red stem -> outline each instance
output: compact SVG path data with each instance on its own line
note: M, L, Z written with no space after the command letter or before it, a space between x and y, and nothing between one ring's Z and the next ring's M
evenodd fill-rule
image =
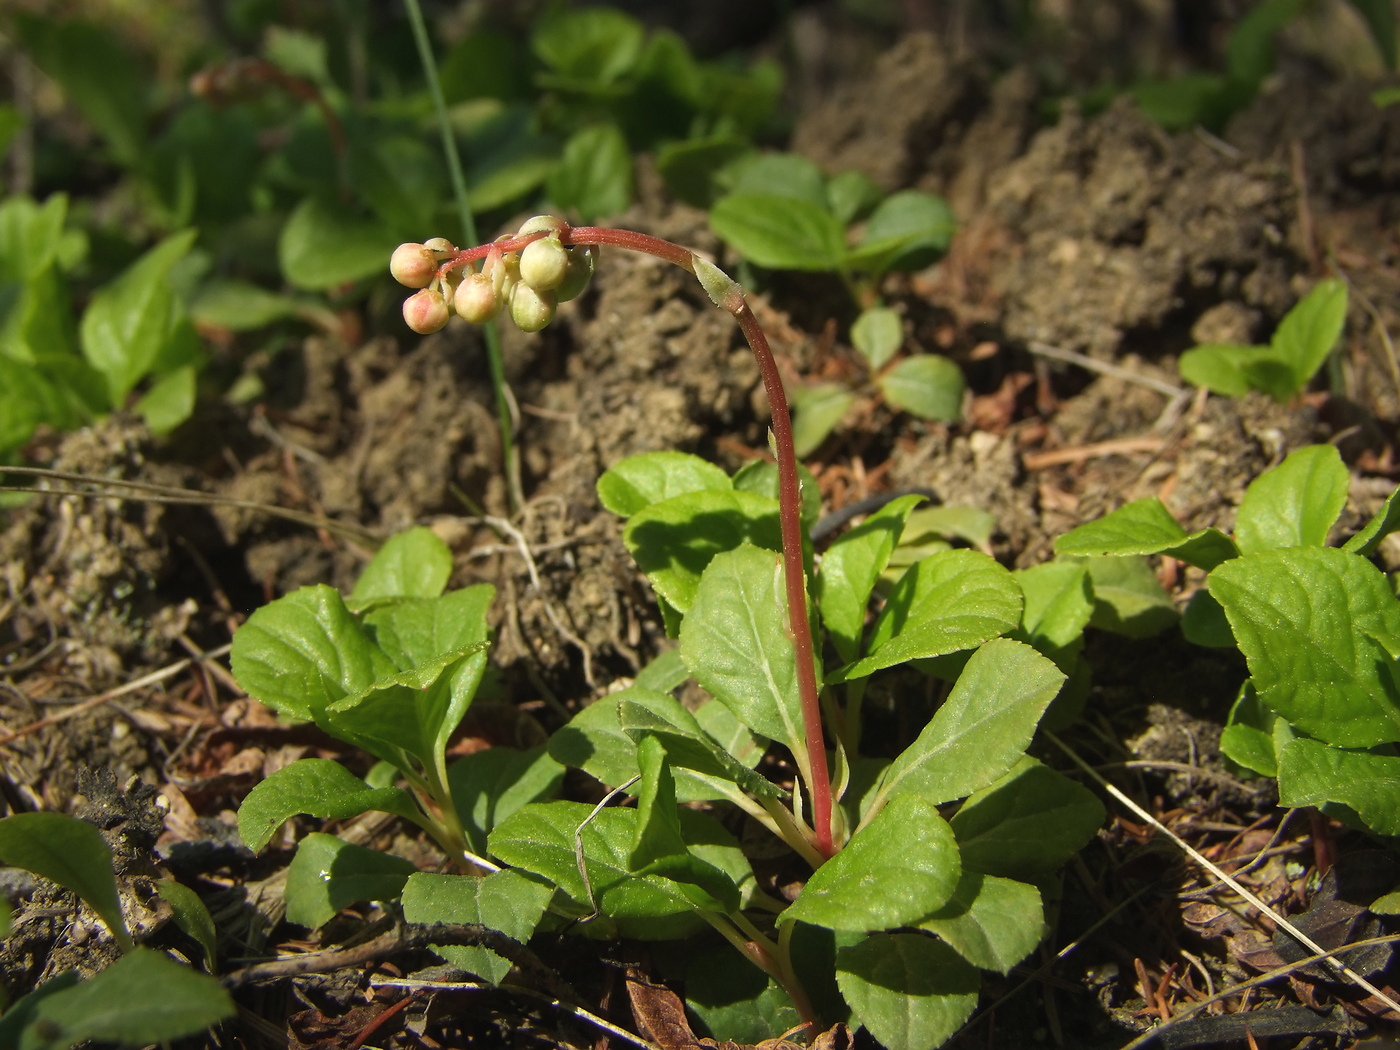
M835 852L831 825L832 797L815 669L811 627L807 615L806 579L803 558L800 485L790 415L781 376L767 339L738 287L722 305L736 318L757 360L771 411L779 481L780 522L786 593L811 780L810 787L815 847L826 858ZM565 245L588 244L614 246L658 257L694 273L693 252L663 239L633 231L599 227L564 227L558 232ZM440 274L486 255L492 250L515 251L546 234L541 233L501 240L459 252L439 269Z

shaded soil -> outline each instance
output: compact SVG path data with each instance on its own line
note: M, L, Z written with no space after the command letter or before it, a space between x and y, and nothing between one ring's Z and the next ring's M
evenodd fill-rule
M535 744L581 706L635 673L668 644L654 602L592 489L599 473L629 454L661 449L691 450L733 469L766 449L766 409L756 369L735 326L683 273L653 261L605 252L592 288L541 335L506 334L506 368L519 408L523 509L510 517L483 349L476 331L456 322L428 339L381 334L356 347L313 336L268 362L261 377L270 395L253 409L223 408L162 443L125 417L31 450L46 465L96 478L168 485L327 518L319 530L229 502L211 509L106 496L43 497L11 513L0 539L0 808L65 808L94 817L118 847L124 892L160 943L189 949L149 885L165 869L197 887L219 917L229 959L339 942L375 915L344 915L310 939L280 922L285 849L255 859L238 843L231 812L256 779L303 755L357 759L311 729L285 726L238 694L226 672L200 663L76 713L68 698L96 696L228 641L232 628L263 600L316 581L348 589L378 539L417 522L432 526L457 553L454 584L495 583L495 694L474 708L465 736L488 743ZM1042 126L1043 91L1027 68L1001 73L950 57L931 36L913 35L801 118L793 144L831 172L857 166L888 190L913 186L946 195L962 224L949 256L928 271L892 280L891 301L906 316L915 346L957 359L971 383L964 422L949 427L921 423L873 401L861 405L809 461L829 511L875 492L921 487L995 515L994 554L1010 567L1048 561L1054 536L1136 498L1159 495L1188 528L1229 527L1246 484L1292 449L1334 441L1355 471L1343 528L1358 527L1393 489L1400 389L1386 336L1400 321L1400 107L1375 108L1366 84L1279 80L1221 136L1164 133L1125 102ZM1228 915L1189 896L1209 883L1148 829L1119 814L1047 893L1052 930L1041 955L983 990L988 1013L955 1046L1119 1047L1173 1004L1263 969L1275 947L1258 915ZM1308 878L1320 840L1346 854L1367 844L1337 826L1281 821L1269 783L1240 781L1218 755L1219 728L1245 674L1238 657L1192 648L1174 632L1147 641L1091 636L1092 692L1071 740L1087 760L1122 770L1121 786L1217 861L1275 849L1253 876L1261 896L1297 914L1346 895ZM1176 356L1196 342L1261 340L1329 265L1355 289L1336 374L1293 404L1177 394ZM858 355L841 341L852 311L826 281L782 275L753 299L790 379L859 375ZM73 964L90 973L112 952L92 917L32 882L19 887L18 931L0 952L0 983L12 994ZM271 1024L238 1037L269 1045L341 1045L373 1021L358 970L255 989L244 1004ZM501 995L485 999L475 1028L432 1008L381 1037L483 1045L553 1046L592 1037L544 1007ZM1273 1019L1279 1046L1350 1046L1359 1033L1384 1031L1354 993L1322 976L1260 994L1273 1005L1313 1009ZM622 984L666 969L626 946L547 938L536 949L599 1010L631 1025ZM699 212L673 204L644 169L640 204L615 222L725 256ZM362 820L341 832L432 864L434 854L390 822ZM1243 1026L1222 1018L1183 1045L1245 1045ZM1165 563L1158 576L1180 603L1200 584L1199 575ZM1121 369L1110 376L1047 354L1046 347ZM532 558L491 524L509 517ZM1400 569L1400 547L1384 545L1382 567Z

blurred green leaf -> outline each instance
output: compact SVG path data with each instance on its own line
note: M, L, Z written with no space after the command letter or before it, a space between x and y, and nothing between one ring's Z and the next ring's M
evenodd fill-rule
M250 282L228 278L212 280L198 291L189 308L192 319L198 323L237 332L257 329L297 314L299 304L292 297L272 292Z
M940 355L924 354L903 359L887 372L877 378L877 383L887 402L893 408L906 411L925 419L950 422L960 419L965 383L962 372L954 362Z
M841 226L825 207L799 197L764 195L731 195L721 198L710 211L709 222L714 232L752 262L769 268L814 271L836 271L842 267L845 255L844 236Z
M729 194L749 196L760 195L790 197L807 201L824 210L828 209L825 181L820 170L813 162L798 154L774 152L752 152L737 158L718 174L718 183Z
M708 208L722 192L717 180L718 173L738 157L753 149L743 138L731 135L716 135L666 143L659 148L656 155L656 165L669 190L682 201L695 207Z
M116 885L111 849L96 826L58 812L19 813L0 820L0 861L7 865L21 868L54 882L78 895L103 921L121 945L129 950L133 943L126 927Z
M880 203L871 216L857 246L848 253L847 264L852 268L880 274L888 270L916 270L928 265L948 249L957 225L946 202L940 197L914 190L905 190L893 194Z
M851 339L853 344L866 360L872 371L879 371L898 351L903 342L903 323L899 314L887 307L870 307L861 313L851 327Z
M387 272L389 256L400 241L379 223L351 213L338 205L310 196L293 210L281 232L278 247L278 258L285 279L296 288L324 290Z
M1397 22L1395 5L1392 0L1350 0L1352 6L1358 10L1366 22L1387 69L1394 70L1397 64Z
M829 208L840 222L848 224L863 217L880 202L885 195L883 190L867 176L858 170L848 170L835 175L827 182L826 197Z
M163 879L157 883L157 889L161 896L171 907L176 925L187 935L197 942L203 950L205 958L205 968L211 973L215 971L217 963L216 945L217 937L214 921L206 904L192 889L172 879Z
M196 399L196 370L191 364L173 370L161 378L138 401L132 408L145 419L152 432L158 435L167 434L190 418L194 411Z
M631 200L633 179L631 153L621 131L614 124L600 124L577 131L566 144L560 162L547 179L547 191L552 202L559 207L576 211L585 223L624 211Z
M531 38L531 49L554 76L541 79L548 86L567 86L582 89L612 84L631 70L640 57L645 31L637 20L619 10L601 7L574 9L555 8L537 22Z
M486 27L476 29L460 41L442 60L439 66L439 77L444 97L449 106L468 100L483 97L506 99L526 98L529 92L528 65L521 44L515 36Z
M856 395L840 384L827 383L795 388L791 395L794 413L792 424L795 454L803 458L816 450L856 402Z
M1227 66L1231 79L1256 86L1273 71L1275 60L1273 36L1303 11L1304 0L1260 0L1235 26L1227 40Z

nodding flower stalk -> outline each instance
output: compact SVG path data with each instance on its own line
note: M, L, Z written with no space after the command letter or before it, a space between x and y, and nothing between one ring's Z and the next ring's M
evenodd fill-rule
M452 311L477 324L505 308L514 322L525 331L538 331L553 319L557 304L580 294L594 271L599 246L608 245L659 257L694 274L714 303L735 316L757 361L770 405L779 482L780 519L786 594L806 740L805 768L808 773L815 849L826 858L835 852L832 829L832 797L822 725L802 553L800 486L789 410L777 365L765 336L744 297L741 287L712 263L684 247L643 233L602 227L574 227L553 216L537 216L527 221L515 235L459 251L434 238L425 245L405 244L394 252L390 271L404 285L420 289L403 304L407 326L422 334L442 329ZM471 264L483 260L480 271Z

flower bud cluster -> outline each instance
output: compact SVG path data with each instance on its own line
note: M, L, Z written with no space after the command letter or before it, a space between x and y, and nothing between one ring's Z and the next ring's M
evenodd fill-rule
M504 306L513 323L526 332L538 332L554 318L558 303L570 300L583 292L594 271L598 250L592 245L564 247L559 234L568 227L562 220L544 214L527 220L516 234L500 238L507 241L542 232L546 234L517 251L490 250L479 272L469 264L439 275L439 267L458 252L444 238L435 238L423 244L403 244L392 254L390 272L403 285L420 290L403 303L404 320L413 331L425 334L443 329L453 311L469 322L479 324L494 319Z

